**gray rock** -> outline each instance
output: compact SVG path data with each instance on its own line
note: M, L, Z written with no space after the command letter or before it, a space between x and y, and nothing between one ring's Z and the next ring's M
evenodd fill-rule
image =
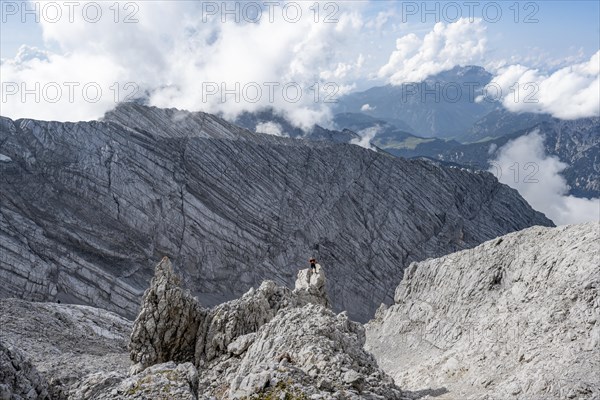
M309 304L303 307L283 310L272 320L259 329L254 342L245 353L238 366L232 369L221 378L226 382L231 382L229 398L237 398L265 393L270 393L273 397L296 391L307 397L320 395L314 398L333 399L335 390L346 393L348 397L396 399L403 398L402 394L389 377L379 369L374 358L363 349L365 337L363 327L359 324L349 320L345 314L336 315L330 310L318 304ZM263 385L266 377L270 377L268 388ZM373 376L373 380L365 380L365 376ZM347 370L343 375L338 373ZM211 393L205 393L206 398Z
M471 172L400 159L351 145L288 139L249 132L212 115L124 104L107 114L103 121L66 123L0 118L0 153L12 160L0 163L0 280L0 297L16 297L28 300L88 304L132 318L138 313L141 298L150 281L155 260L167 255L180 267L182 276L202 304L209 307L237 297L269 278L280 285L292 283L300 261L313 254L327 266L327 286L335 311L347 310L352 317L365 322L381 302L390 303L404 268L412 262L474 246L488 239L533 225L552 225L548 219L531 209L516 191L498 183L491 174Z
M297 288L293 292L270 281L263 282L257 290L252 289L238 299L227 302L210 309L203 308L189 291L182 289L180 277L175 273L169 259L165 256L155 269L155 275L148 290L144 294L141 311L134 324L129 345L131 358L136 365L130 371L137 374L149 366L170 361L179 362L191 362L200 367L218 357L232 353L239 355L247 349L254 339L252 335L262 326L274 318L278 311L291 306L298 306L312 302L320 304L330 304L324 288L324 272L304 286Z
M397 288L394 305L378 314L366 327L367 335L366 349L374 354L383 369L393 377L401 388L418 393L439 393L439 399L531 399L562 398L594 399L600 397L598 337L600 313L598 263L599 223L590 223L556 228L535 227L500 237L472 249L413 264L405 272L403 281Z
M116 372L120 375L126 375L129 365L129 359L127 351L128 338L131 331L131 322L111 312L86 306L67 305L52 303L34 303L13 299L1 299L0 304L0 341L7 343L22 353L40 373L48 383L48 392L52 399L66 399L71 386L90 374Z
M156 267L155 274L150 287L144 294L142 308L134 324L130 344L130 352L132 361L139 364L143 368L152 365L171 361L180 362L193 361L193 357L199 325L205 314L196 300L191 294L180 287L180 278L174 273L172 265L168 258L164 257Z
M17 349L0 340L0 400L19 400L23 399L34 400L43 400L50 399L48 392L48 386L45 379L22 353Z
M252 333L240 336L237 338L227 346L227 351L233 355L238 356L245 352L248 348L254 341L256 337L256 333Z
M73 387L70 394L69 399L74 400L86 400L92 398L98 400L131 400L136 399L143 400L150 399L197 400L196 394L198 377L197 369L190 363L177 364L173 362L169 362L151 366L140 373L130 377L119 376L114 373L100 373L91 375Z
M320 304L331 309L331 301L326 291L326 279L324 270L321 269L313 272L310 268L301 270L298 272L293 293L297 298L297 301L303 304L311 303Z

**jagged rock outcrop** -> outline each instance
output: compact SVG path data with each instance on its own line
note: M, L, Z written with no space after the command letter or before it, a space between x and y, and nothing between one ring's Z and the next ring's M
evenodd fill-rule
M299 271L296 279L294 293L297 297L298 302L320 304L328 308L331 308L331 301L326 291L326 281L325 272L320 269L316 271L312 271L311 269L304 269Z
M154 261L169 254L202 303L211 306L238 297L267 278L280 285L292 283L300 260L313 253L327 268L327 288L335 310L347 310L354 319L366 321L381 302L392 303L393 291L408 263L470 247L502 234L534 225L551 225L550 221L530 208L517 192L497 182L491 174L434 166L421 161L407 161L351 145L288 139L246 131L212 115L123 103L101 121L70 123L0 119L0 154L6 156L0 166L0 297L88 304L114 311L131 318L137 315L141 298L152 276Z
M325 305L330 304L324 285L325 281L324 273L307 275L305 270L299 272L299 276L306 276L309 281L297 283L297 287L293 292L284 287L278 287L273 281L264 281L257 290L252 289L238 299L227 302L210 309L202 307L189 291L182 288L180 278L174 271L170 260L165 256L155 268L155 275L148 290L144 294L141 311L134 324L129 345L131 358L136 365L132 368L133 372L140 371L149 366L170 361L181 362L191 362L199 367L224 354L240 352L249 346L250 335L257 331L261 326L273 319L279 310L291 306L295 307L313 302Z
M130 363L127 351L128 337L131 331L131 322L111 312L90 307L49 303L36 303L13 299L1 299L0 304L0 341L21 352L26 359L37 369L48 385L49 398L56 400L68 399L71 386L93 373L107 373L112 372L123 375L127 373Z
M162 363L169 361L181 362L190 361L190 356L194 354L199 324L203 318L203 311L197 301L191 294L180 287L180 278L174 273L172 265L168 258L164 257L155 269L155 275L144 295L141 311L134 324L131 336L130 351L132 361L139 364L142 369L151 365Z
M47 383L45 379L22 353L18 350L0 340L0 400L20 400L24 399L41 400L50 400L48 392Z
M329 303L325 287L324 271L300 270L294 291L276 285L271 281L266 281L256 290L252 289L239 299L228 302L208 310L196 303L190 293L180 288L180 281L174 272L171 262L166 257L157 265L151 286L145 293L141 312L134 325L130 346L132 361L139 363L131 372L135 375L110 387L110 393L120 396L145 379L138 377L139 373L153 375L156 368L166 368L164 362L177 361L198 370L198 394L201 399L231 399L263 394L295 394L305 396L317 395L324 399L400 399L403 395L390 378L379 369L374 358L363 349L365 338L364 328L358 323L350 321L346 313L336 315L324 305ZM79 392L88 393L95 392L98 383L107 379L106 375L91 376ZM180 329L171 328L170 334L157 334L176 324ZM189 387L180 376L178 386ZM188 335L193 331L197 332L195 338ZM151 327L154 333L148 333L147 325ZM191 348L195 340L195 353ZM150 385L148 391L155 390Z
M400 391L386 374L378 368L377 363L371 354L367 353L363 348L365 338L364 329L360 324L349 320L345 313L336 315L330 310L320 305L309 304L299 308L293 308L280 313L271 321L259 330L253 343L244 354L237 369L222 375L221 382L230 382L229 397L233 399L260 393L302 393L305 398L338 399L382 399L390 400L403 398ZM206 393L203 398L209 398L210 394Z
M264 281L257 290L251 289L239 299L224 303L211 309L200 326L195 349L195 363L200 366L223 354L227 354L229 347L238 337L250 334L257 331L260 327L274 318L278 311L293 304L291 292L288 288L278 286L272 281Z
M403 389L433 391L439 394L435 399L595 399L600 397L600 302L598 294L600 287L599 261L600 225L595 223L552 228L535 227L497 238L472 249L413 264L405 272L403 280L396 292L395 304L389 308L382 307L374 320L367 325L366 349L373 353L384 370L392 376Z

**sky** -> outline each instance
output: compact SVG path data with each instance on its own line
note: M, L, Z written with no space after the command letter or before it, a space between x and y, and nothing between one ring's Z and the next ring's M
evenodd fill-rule
M271 107L304 129L318 123L325 125L331 120L330 101L344 94L374 86L420 80L458 65L479 64L497 76L498 83L506 88L533 79L550 87L569 78L564 94L585 99L597 88L597 54L600 48L600 7L598 1L482 2L345 1L201 2L186 1L152 2L2 1L0 41L2 96L0 103L2 114L13 118L25 117L65 120L97 119L119 101L145 96L152 105L220 113L231 119L241 112ZM553 89L551 94L539 93L546 100L535 107L512 103L510 98L503 99L505 106L514 111L550 112L564 119L598 114L596 94L563 112L565 96Z
M600 2L596 1L384 1L248 1L244 2L146 1L51 1L41 2L0 0L0 114L8 117L66 121L97 120L119 102L143 97L150 105L216 113L232 119L242 112L271 108L297 126L305 129L317 124L332 126L331 101L345 94L375 86L419 81L459 65L482 65L494 76L492 85L502 91L501 102L509 111L547 113L564 120L600 115ZM539 161L553 166L553 179L560 179L561 165L538 151ZM571 206L559 181L553 187L565 210ZM540 146L535 135L517 145L535 152ZM513 147L501 148L502 161L522 154ZM537 102L527 102L513 93L526 95L534 83ZM356 144L367 146L377 130L367 130ZM275 124L262 124L259 130L272 134L281 133ZM562 221L576 221L580 217L567 215L557 217Z

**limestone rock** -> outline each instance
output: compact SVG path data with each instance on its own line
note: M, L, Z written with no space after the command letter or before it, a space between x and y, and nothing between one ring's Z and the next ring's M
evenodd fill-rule
M130 351L132 362L140 364L142 368L152 365L171 361L180 362L193 361L193 357L199 325L203 318L205 312L189 292L181 288L179 277L174 273L172 265L168 258L164 257L156 267L155 274L150 287L144 294L142 308L134 324L131 336Z
M344 394L345 398L401 399L402 395L391 379L380 370L373 356L366 352L363 348L365 338L364 329L360 324L350 321L345 313L336 315L330 310L318 304L309 304L300 308L291 308L277 314L275 318L258 331L254 342L245 353L238 367L221 378L230 383L229 398L238 398L260 393L295 392L301 393L308 398L317 398L330 399L336 398L334 393Z
M256 333L255 332L240 336L228 345L227 351L233 355L238 356L245 352L248 348L254 341L256 337Z
M331 309L331 301L326 290L326 280L324 271L321 269L318 271L312 271L310 268L301 270L298 273L293 294L297 297L297 301L301 304L313 303L317 304L321 304Z
M390 374L403 389L423 393L438 393L437 399L595 399L600 397L600 363L598 342L600 314L598 256L600 223L589 223L555 228L535 227L494 239L472 249L413 264L405 271L404 278L396 291L395 305L381 310L377 318L368 324L366 348L374 354L383 369Z
M534 225L548 225L552 222L530 208L517 192L499 183L490 173L474 173L456 168L436 167L427 162L397 158L352 145L289 139L249 132L212 115L122 103L101 121L66 123L0 118L0 152L12 160L0 163L0 281L0 297L17 297L25 300L88 304L134 318L138 313L141 298L152 277L155 260L168 254L203 305L211 307L238 297L267 278L282 284L293 284L297 262L313 252L327 267L327 285L335 311L347 310L354 319L366 322L380 303L391 303L404 268L412 262L464 249L506 233Z
M66 399L71 386L90 374L114 372L126 374L130 363L127 350L132 323L111 312L86 306L69 305L52 303L35 303L13 299L0 299L0 340L10 344L21 352L36 368L48 383L48 392L53 400Z
M50 399L48 392L48 385L44 378L24 355L20 351L4 342L0 340L0 400L21 400L21 399L42 400Z
M266 281L256 290L252 289L239 299L233 300L215 307L209 311L199 327L195 349L195 359L198 366L219 356L228 353L228 348L237 338L257 331L260 327L274 318L279 310L288 307L291 303L291 291L286 288L277 286L273 281Z
M102 400L132 400L136 399L143 400L149 399L182 400L197 400L197 393L198 372L192 363L177 364L173 362L169 362L151 366L140 373L130 377L126 377L113 373L100 373L89 376L72 389L70 395L69 400L85 400L89 399Z

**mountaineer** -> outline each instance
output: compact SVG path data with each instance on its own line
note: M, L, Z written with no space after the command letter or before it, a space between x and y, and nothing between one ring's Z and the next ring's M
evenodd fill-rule
M315 258L310 258L309 260L311 273L312 272L318 273L320 272L322 267L320 266L322 265L318 264Z

